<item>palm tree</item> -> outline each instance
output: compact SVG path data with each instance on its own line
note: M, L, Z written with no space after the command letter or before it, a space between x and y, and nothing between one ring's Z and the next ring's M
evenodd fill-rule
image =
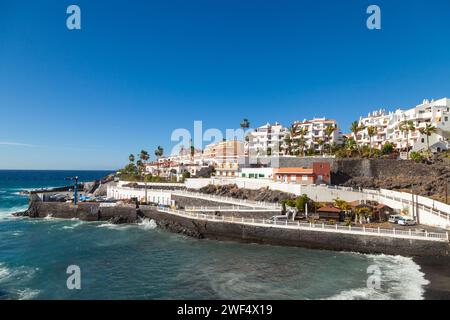
M297 125L294 124L293 123L289 129L288 135L287 133L284 140L286 146L285 149L287 155L293 155L294 147L293 142L295 141L294 137L296 136L297 132Z
M136 163L137 169L138 167L138 171L141 175L142 174L144 165L143 166L143 161L139 159Z
M141 150L141 151L139 155L140 160L143 162L147 161L150 157L148 152L144 150Z
M332 152L331 141L331 137L333 134L337 129L338 128L334 125L329 125L331 126L327 126L324 131L328 145L329 145L329 150L330 156Z
M368 126L370 127L367 127L367 131L369 138L369 158L371 157L372 153L372 137L376 135L377 134L377 130L376 127L372 126Z
M250 127L250 123L248 119L246 118L245 118L241 121L240 126L243 130L250 128L248 127Z
M194 157L195 153L195 147L193 146L192 139L190 139L190 151L191 161Z
M132 164L135 160L135 156L132 154L130 154L129 156L129 160Z
M356 143L358 133L363 130L365 129L365 127L361 125L360 126L358 121L353 121L351 125L350 129L354 136L354 140ZM358 151L358 153L361 157L361 151L358 144L356 144L357 149Z
M145 164L147 160L149 160L150 157L148 152L144 150L141 150L139 154L139 159L137 162L137 166L140 173L143 174L145 170Z
M305 149L307 144L306 143L306 139L303 137L301 137L297 139L297 144L299 147L301 151L302 156L305 157L306 155L306 151Z
M405 120L400 123L399 128L401 132L406 132L407 136L407 142L406 140L407 150L407 159L409 159L409 134L410 132L414 132L416 129L414 125L413 121L409 120Z
M162 157L164 153L164 149L160 146L158 146L154 153L157 158L157 165L158 177L159 175L159 161L160 157Z
M308 131L307 127L302 127L298 129L298 133L299 137L297 140L297 144L301 149L302 155L305 156L305 152L306 142L305 137L308 133Z
M290 152L289 150L290 155L293 155L295 150L298 148L297 141L296 137L298 133L297 131L298 129L298 125L294 123L291 126L289 129L289 135L291 144L290 145Z
M434 133L436 132L436 127L435 127L430 124L426 124L425 128L420 128L419 131L422 134L426 135L427 145L427 150L430 151L429 141L429 137Z
M286 155L291 155L292 144L292 140L289 134L287 134L284 139L284 145L285 145L283 149L284 149Z
M351 210L351 205L347 202L346 201L339 198L335 198L337 199L334 199L334 205L335 207L340 209L346 213Z
M319 139L317 140L316 141L317 145L318 144L320 151L320 155L323 155L323 146L325 145L325 141L323 139Z
M345 148L347 152L347 156L351 155L353 152L357 147L357 146L356 142L354 138L350 138L345 141Z

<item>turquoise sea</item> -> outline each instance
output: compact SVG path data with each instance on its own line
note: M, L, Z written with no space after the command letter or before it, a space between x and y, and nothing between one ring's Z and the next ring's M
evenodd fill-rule
M102 222L91 223L74 220L14 218L10 213L27 209L27 197L19 194L20 190L33 188L65 185L64 177L77 174L82 181L97 179L109 173L96 171L0 171L0 299L422 299L427 281L417 265L412 259L398 256L366 255L264 245L199 240L159 230L153 221L144 221L136 225L113 225ZM69 265L78 265L81 271L81 290L68 290L66 283L69 276L66 272ZM380 288L366 285L372 274L367 271L379 270Z

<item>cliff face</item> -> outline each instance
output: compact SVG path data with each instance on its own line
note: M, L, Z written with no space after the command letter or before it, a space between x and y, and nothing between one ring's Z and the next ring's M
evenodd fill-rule
M421 195L435 198L442 201L445 197L445 187L446 181L450 180L450 164L449 159L442 159L432 164L417 163L412 161L403 161L387 159L340 159L334 161L332 168L332 178L333 184L341 185L350 187L375 188L383 188L397 190L405 190L409 191L413 188L414 193Z

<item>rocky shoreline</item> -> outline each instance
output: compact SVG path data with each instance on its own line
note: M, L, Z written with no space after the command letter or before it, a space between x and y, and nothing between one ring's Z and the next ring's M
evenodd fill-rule
M32 218L43 218L50 216L55 218L70 219L75 218L86 221L108 221L116 224L140 222L144 218L153 219L160 228L171 232L180 233L197 238L206 238L214 240L227 240L278 245L295 246L308 248L341 251L350 251L373 254L386 254L410 256L444 256L449 255L449 242L389 237L385 237L367 234L363 235L333 232L326 232L318 230L274 228L270 226L263 226L235 223L229 223L221 220L215 221L196 219L186 216L181 216L158 211L156 207L150 206L123 205L104 206L99 203L79 203L76 207L72 203L60 202L46 202L40 201L38 195L31 195L29 209L23 214Z

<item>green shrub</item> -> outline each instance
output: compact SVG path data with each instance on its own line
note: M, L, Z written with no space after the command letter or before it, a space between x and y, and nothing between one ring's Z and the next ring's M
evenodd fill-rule
M422 162L424 159L422 155L418 152L411 152L410 155L410 159L418 163Z
M394 151L394 147L392 143L388 142L387 143L383 145L382 150L382 154L385 155L390 154Z

